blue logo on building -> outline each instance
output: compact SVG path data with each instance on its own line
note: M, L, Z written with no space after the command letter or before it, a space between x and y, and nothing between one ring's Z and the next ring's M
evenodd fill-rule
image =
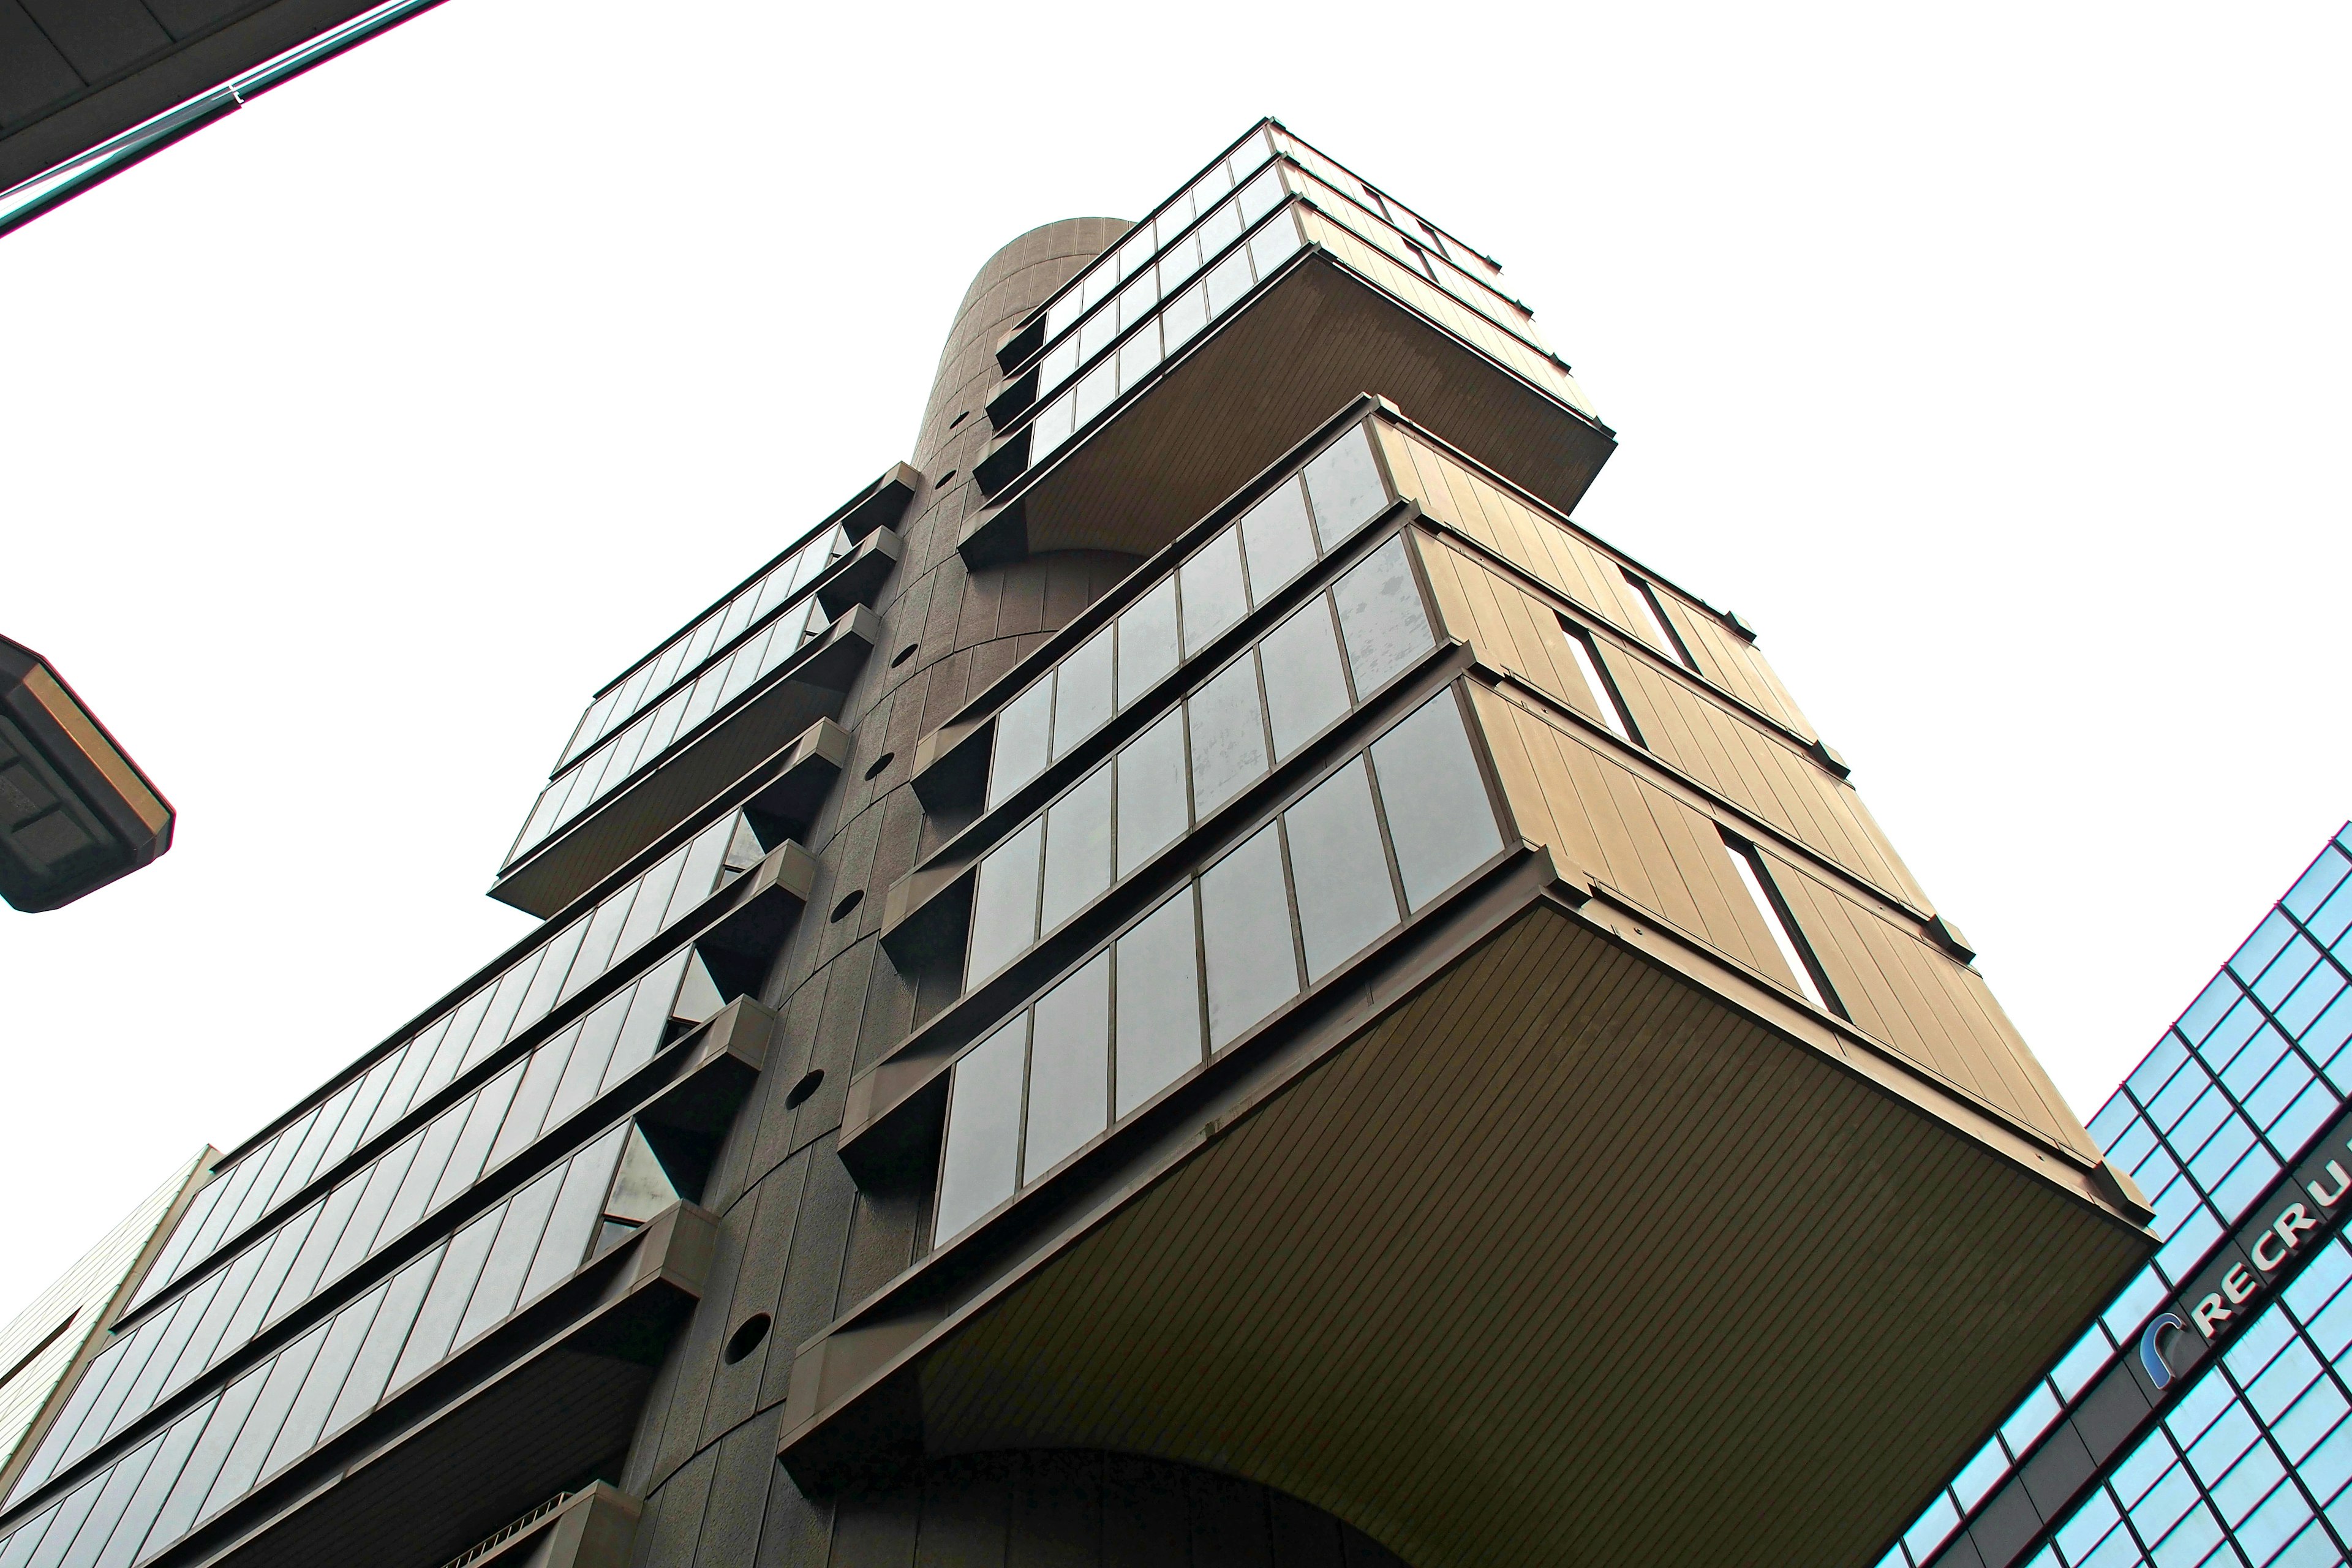
M2158 1315L2150 1321L2140 1336L2139 1352L2143 1365L2158 1391L2167 1388L2174 1375L2161 1354L2160 1336L2167 1330L2185 1331L2187 1325L2178 1314L2168 1311Z

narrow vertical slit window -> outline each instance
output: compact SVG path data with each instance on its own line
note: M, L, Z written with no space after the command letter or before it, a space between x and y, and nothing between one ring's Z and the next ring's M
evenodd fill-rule
M1656 647L1685 668L1696 671L1697 666L1677 636L1673 632L1654 588L1649 583L1628 571L1620 571L1628 587L1630 596L1644 624L1642 628Z
M1819 1009L1843 1016L1843 1009L1834 1003L1827 980L1804 937L1753 847L1725 836L1724 843L1727 856L1801 993Z
M1595 706L1603 723L1620 740L1634 745L1643 744L1633 730L1631 720L1615 688L1601 668L1597 653L1585 631L1562 618L1562 629L1572 658L1594 700Z

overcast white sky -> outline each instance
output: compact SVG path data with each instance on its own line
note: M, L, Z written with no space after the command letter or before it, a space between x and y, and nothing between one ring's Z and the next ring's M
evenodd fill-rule
M178 847L154 868L56 915L0 917L0 1190L13 1191L0 1317L28 1299L197 1145L236 1143L527 928L480 893L591 690L908 449L950 314L975 268L1016 232L1076 213L1136 216L1266 111L1497 256L1622 441L1580 519L1693 590L1742 614L2084 1117L2352 809L2344 717L2347 382L2347 15L2341 5L1021 7L1012 10L454 0L0 242L0 628L49 655L180 808Z

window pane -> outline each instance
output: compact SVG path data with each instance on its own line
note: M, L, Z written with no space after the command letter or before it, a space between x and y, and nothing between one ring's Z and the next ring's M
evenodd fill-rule
M373 1408L383 1394L436 1272L441 1254L439 1247L406 1266L391 1279L379 1310L328 1420L326 1430L334 1433Z
M1264 638L1260 646L1267 706L1276 758L1285 758L1349 710L1349 695L1338 640L1327 599L1319 594Z
M1307 465L1304 475L1318 531L1326 550L1331 549L1388 506L1388 498L1373 459L1367 433L1360 424Z
M981 862L973 899L966 986L996 973L1007 961L1027 948L1034 939L1043 819L1034 819Z
M205 1427L158 1519L152 1538L158 1543L173 1540L187 1531L217 1476L262 1387L268 1369L266 1365L246 1374L221 1395Z
M1046 816L1045 854L1040 931L1051 931L1109 885L1111 869L1112 767L1106 763L1055 803Z
M1632 737L1617 706L1613 690L1602 676L1591 647L1579 631L1564 630L1564 640L1591 697L1591 710L1619 740L1631 742Z
M1040 1000L1035 1008L1023 1170L1023 1182L1034 1181L1104 1129L1107 1121L1110 958L1104 952Z
M250 1489L287 1416L322 1342L326 1326L322 1324L281 1352L267 1367L268 1374L261 1392L205 1502L202 1512L216 1511Z
M1064 660L1057 671L1052 754L1059 758L1101 726L1113 711L1113 635L1110 627L1104 627Z
M634 1130L617 1130L574 1156L568 1164L553 1212L524 1283L520 1300L529 1302L580 1268L599 1223L625 1141Z
M1165 351L1171 353L1206 325L1209 316L1205 285L1196 284L1171 301L1162 313L1161 323ZM1183 247L1185 255L1190 256L1193 241L1188 239Z
M1183 645L1187 658L1197 654L1214 637L1239 621L1247 609L1237 531L1228 527L1179 568L1182 602Z
M618 955L633 952L657 935L685 864L688 847L683 845L641 879L638 895L614 949ZM495 1022L497 1015L495 1008L490 1018Z
M398 1387L443 1359L449 1349L459 1321L479 1279L504 1211L502 1207L492 1209L457 1233L448 1244L393 1376L392 1386Z
M385 1289L383 1286L341 1310L331 1320L324 1344L266 1460L262 1471L268 1475L309 1449L316 1441L364 1342Z
M1175 668L1179 661L1176 622L1176 587L1171 575L1131 605L1118 616L1118 706L1122 710Z
M1234 251L1210 271L1205 280L1210 315L1213 317L1229 310L1248 289L1254 281L1246 247ZM1233 210L1229 204L1225 211Z
M1118 393L1116 361L1106 360L1079 380L1073 394L1073 415L1076 425L1082 426L1102 411Z
M1398 911L1364 767L1360 758L1323 783L1285 814L1308 979L1318 980L1397 922Z
M1300 484L1295 479L1286 481L1254 506L1239 523L1247 560L1253 603L1262 603L1314 562L1317 553Z
M1122 1118L1202 1060L1196 937L1192 893L1188 887L1122 936L1118 942L1117 1071L1116 1114Z
M427 1204L432 1210L471 1185L479 1175L488 1151L527 1066L519 1060L471 1098L466 1127Z
M988 803L992 808L1043 770L1048 759L1047 745L1054 686L1050 676L1041 680L1007 704L998 714L992 750Z
M609 967L612 956L637 890L633 883L604 900L589 919L587 931L562 994L567 999L583 989Z
M537 1138L582 1027L576 1023L557 1037L541 1045L531 1054L530 1064L485 1167L494 1169Z
M510 1198L480 1279L462 1316L452 1342L460 1347L511 1312L559 1192L564 1171L559 1167L541 1175Z
M1470 751L1455 700L1450 689L1427 702L1371 747L1372 762L1409 907L1416 910L1497 851L1502 844L1485 786Z
M1117 756L1118 825L1117 842L1118 874L1122 877L1183 835L1189 824L1182 724L1183 711L1179 706L1129 742Z
M1205 934L1209 1024L1212 1049L1222 1048L1297 993L1298 985L1277 837L1271 824L1226 856L1202 877L1202 926Z
M1406 559L1402 535L1387 542L1339 580L1333 589L1350 665L1360 697L1382 685L1434 647L1427 617Z
M1265 772L1268 766L1254 658L1246 652L1192 695L1185 703L1189 718L1193 788L1198 812L1203 818Z
M958 1061L951 1076L950 1102L934 1229L935 1240L942 1242L956 1236L1015 1191L1028 1015L1024 1012Z
M1160 334L1156 323L1146 326L1122 344L1118 354L1119 391L1124 392L1139 384L1160 362L1161 356Z

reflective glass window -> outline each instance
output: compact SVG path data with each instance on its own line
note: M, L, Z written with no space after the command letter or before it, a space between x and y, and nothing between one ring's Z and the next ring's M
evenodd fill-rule
M1046 813L1045 867L1040 901L1039 931L1051 931L1109 886L1112 869L1112 816L1113 768L1108 763L1099 766L1057 800Z
M1181 595L1183 641L1186 657L1193 656L1216 637L1238 622L1247 611L1248 600L1244 583L1238 533L1230 528L1218 534L1180 567L1178 574Z
M942 1238L955 1236L1016 1191L1029 1015L1025 1012L960 1058L951 1073L949 1119L933 1233Z
M1202 877L1200 887L1205 949L1211 1049L1221 1049L1298 992L1299 987L1280 851L1275 830L1271 824L1227 855Z
M1471 752L1456 701L1449 689L1432 699L1371 747L1370 752L1409 907L1417 910L1500 849L1501 839L1484 783Z
M1348 431L1305 467L1304 475L1317 525L1326 549L1331 548L1388 507L1389 500L1373 458L1369 433L1360 425Z
M1363 762L1357 758L1322 783L1284 814L1308 980L1317 982L1397 922L1399 913Z
M1049 675L1015 698L1000 711L995 721L988 804L992 808L1042 771L1047 763L1054 682Z
M992 974L1035 938L1040 855L1044 826L1043 818L1034 818L992 852L980 865L973 898L968 974L971 983Z
M1192 894L1189 885L1120 937L1117 945L1117 1116L1125 1117L1202 1060L1201 1005Z
M1105 626L1061 662L1055 678L1056 690L1052 753L1057 759L1100 727L1114 712L1113 631Z
M1265 773L1269 764L1254 657L1245 653L1197 690L1186 702L1194 795L1198 812L1205 816Z
M1023 1167L1024 1182L1034 1180L1102 1131L1108 1123L1110 953L1100 953L1041 999L1034 1007Z
M1133 602L1117 616L1118 656L1117 704L1122 710L1174 670L1179 661L1175 581L1170 576Z
M1247 563L1252 600L1262 602L1313 563L1318 552L1308 520L1301 480L1293 478L1283 482L1249 510L1239 524Z
M1260 647L1269 721L1276 760L1284 759L1349 710L1350 700L1332 616L1326 598L1318 594L1263 639Z
M1183 711L1176 707L1129 742L1118 753L1116 765L1118 801L1117 869L1121 878L1182 836L1190 822L1187 797L1188 768L1184 750Z
M1426 654L1435 645L1428 617L1409 565L1402 536L1388 541L1339 580L1333 590L1357 693L1368 695Z

